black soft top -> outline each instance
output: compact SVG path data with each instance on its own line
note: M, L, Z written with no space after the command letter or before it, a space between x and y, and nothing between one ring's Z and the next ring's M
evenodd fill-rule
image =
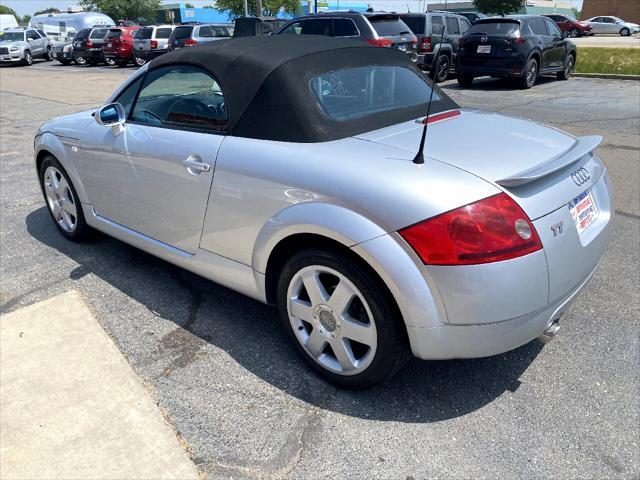
M229 134L235 136L290 142L320 142L340 139L420 117L427 112L427 104L382 112L367 116L344 121L333 120L324 113L309 88L309 80L318 75L345 68L371 65L400 66L408 68L422 75L405 54L396 49L371 46L361 40L332 38L323 36L284 36L246 37L214 42L200 46L172 51L153 60L149 66L149 71L165 66L187 64L197 66L212 74L221 85L229 118ZM441 100L432 105L431 114L457 107L455 103L438 90Z

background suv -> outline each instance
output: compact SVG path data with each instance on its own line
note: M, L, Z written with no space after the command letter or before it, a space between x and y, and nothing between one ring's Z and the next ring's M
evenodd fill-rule
M117 64L123 67L133 61L133 34L141 27L137 26L123 26L109 29L105 37L103 45L103 54L105 61L109 64Z
M156 57L168 51L169 38L175 27L171 25L154 26L144 27L137 31L134 37L133 52L134 60L137 65L141 66Z
M565 37L573 37L573 38L585 35L593 35L592 28L588 23L579 21L573 18L557 14L545 14L542 16L546 16L556 23Z
M168 49L172 50L230 38L232 35L232 27L227 24L207 24L185 25L184 24L174 29L168 41Z
M79 65L86 65L87 63L91 65L96 65L101 62L105 61L102 49L104 39L108 31L107 27L102 26L100 27L88 28L78 31L72 42L73 47L73 60Z
M416 36L418 41L418 65L422 68L429 71L431 78L437 82L441 82L447 79L450 69L454 65L459 46L459 39L470 27L469 21L465 18L449 12L436 12L432 13L414 13L400 14L400 18L407 24Z
M368 11L362 13L351 11L336 11L334 12L325 12L299 17L286 24L277 31L275 35L319 35L335 37L347 37L360 38L375 46L396 48L406 53L413 61L417 61L417 39L409 27L401 20L399 15L394 13Z
M575 65L576 55L575 45L562 37L562 33L553 21L546 17L538 16L515 15L514 16L489 18L477 21L461 39L456 65L458 81L462 86L470 86L474 77L485 76L508 78L514 78L522 88L529 88L533 86L538 76L542 74L556 73L559 79L568 79Z
M40 57L44 58L48 61L52 59L52 55L50 41L46 36L44 32L31 28L11 28L0 32L0 63L10 62L13 63L19 62L25 65L31 65L34 58Z

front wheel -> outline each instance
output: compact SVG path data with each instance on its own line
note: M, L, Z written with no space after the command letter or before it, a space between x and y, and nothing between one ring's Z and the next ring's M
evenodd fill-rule
M31 52L28 49L24 54L23 64L27 66L31 66L33 64L33 60Z
M45 58L46 61L52 61L54 57L53 58L53 53L51 47L47 47L47 50Z
M625 27L626 28L621 29L620 31L620 35L623 36L630 36L631 32L630 33L630 29Z
M430 72L430 77L437 83L443 82L447 80L450 68L450 63L448 55L441 55L436 58L436 60Z
M463 87L470 87L474 81L474 77L472 75L462 74L458 74L456 78L459 85Z
M557 78L560 80L568 80L575 67L575 58L573 54L568 54L565 61L565 66L563 71L557 73Z
M73 184L61 164L52 156L47 156L42 163L39 174L41 188L51 217L59 232L67 238L74 241L84 240L89 234L90 228L86 223L83 211Z
M75 63L78 65L83 66L87 64L87 62L86 58L81 56L78 56L74 58Z
M519 84L520 88L525 89L530 89L534 85L538 75L538 64L535 58L530 58L526 65L525 71L523 76L519 78Z
M286 263L279 278L277 296L279 316L297 351L317 373L326 379L344 388L358 389L369 388L395 375L410 357L404 328L402 321L384 289L365 267L350 257L332 250L309 249L297 253Z
M107 57L104 60L105 64L108 66L112 66L116 65L116 61L113 58Z
M571 38L575 38L579 36L580 34L579 30L575 28L574 28L569 31L569 35Z

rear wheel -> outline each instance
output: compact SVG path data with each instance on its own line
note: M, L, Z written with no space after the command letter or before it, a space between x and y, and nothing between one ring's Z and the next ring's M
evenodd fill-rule
M47 50L45 58L46 61L52 61L53 59L53 53L51 47L47 47Z
M134 61L137 66L140 67L144 66L147 62L145 59L135 56L134 57Z
M538 74L538 62L534 57L528 60L526 65L524 75L520 77L518 81L520 88L527 89L531 88L535 84Z
M557 73L557 78L560 80L568 80L570 77L572 72L575 67L575 58L573 54L568 54L565 60L565 67L563 71Z
M464 74L458 74L457 77L457 81L460 86L465 87L470 87L474 81L474 77L472 75Z
M368 388L389 378L398 372L410 357L402 321L381 286L363 266L348 256L331 250L309 249L297 253L286 263L279 277L277 296L279 316L297 351L318 374L341 387L356 389Z
M450 61L448 55L439 55L436 59L430 73L430 77L437 83L440 83L447 80L450 68Z
M74 60L77 65L86 65L87 63L86 57L78 56L73 58L75 59Z
M623 36L629 36L631 33L629 28L626 27L620 30L620 35Z
M569 31L569 36L573 38L575 38L579 36L580 34L579 30L575 28L574 28Z
M77 241L85 240L91 229L86 223L82 209L75 189L65 170L53 156L47 156L42 163L39 174L42 191L51 217L59 232L70 240Z
M23 64L27 66L31 66L33 62L33 60L31 52L28 50L26 50L24 54Z
M116 63L114 59L112 58L105 58L104 60L106 65L110 66L114 66Z

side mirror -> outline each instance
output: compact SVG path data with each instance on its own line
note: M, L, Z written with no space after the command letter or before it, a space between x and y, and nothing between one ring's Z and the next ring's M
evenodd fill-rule
M104 126L112 127L112 131L114 135L120 134L124 129L124 124L126 120L126 114L121 104L117 103L112 103L104 106L97 111L94 116L95 119L98 124Z
M33 41L33 39L32 38L28 38L27 41L28 43L32 43Z

